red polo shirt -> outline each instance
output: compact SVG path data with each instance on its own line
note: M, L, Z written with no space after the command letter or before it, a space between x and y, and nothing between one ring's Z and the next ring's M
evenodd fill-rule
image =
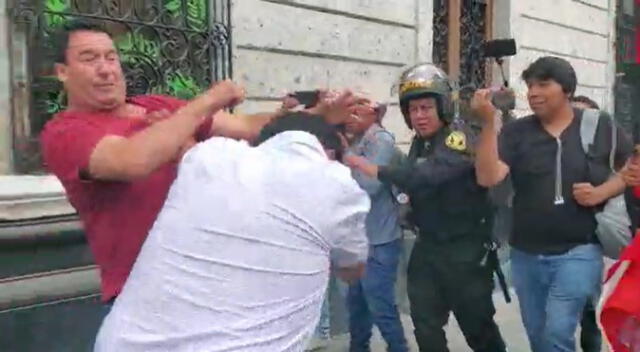
M60 179L66 191L68 199L77 211L83 223L90 248L100 269L102 298L105 302L117 296L124 285L141 247L163 204L177 172L177 161L171 162L159 168L146 178L130 182L85 181L79 177L79 172L88 167L90 157L96 145L104 136L111 135L129 137L147 128L151 124L143 118L124 118L112 115L80 113L64 111L47 123L41 135L41 141L44 161L47 168ZM185 104L184 101L164 96L137 96L128 102L144 107L149 112L163 109L174 111ZM197 140L208 139L212 121L208 118L195 135Z

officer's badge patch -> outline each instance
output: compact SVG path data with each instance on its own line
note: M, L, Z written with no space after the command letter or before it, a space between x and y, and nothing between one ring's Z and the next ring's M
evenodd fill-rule
M466 149L466 138L465 134L459 131L452 131L446 139L446 146L450 148L451 149L458 151L465 151Z

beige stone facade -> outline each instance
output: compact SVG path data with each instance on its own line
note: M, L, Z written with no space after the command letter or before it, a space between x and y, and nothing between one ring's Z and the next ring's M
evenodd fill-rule
M263 111L277 107L277 98L287 91L319 87L338 88L349 87L365 91L382 100L393 102L390 93L391 86L404 65L431 60L433 47L433 1L426 0L233 0L231 11L233 54L233 78L246 86L249 99L238 109L247 112ZM578 71L579 81L578 93L588 95L607 108L613 107L612 87L616 73L613 53L614 37L614 0L493 0L493 37L498 38L514 37L518 43L518 55L507 62L508 74L519 95L518 114L526 114L527 106L524 97L526 88L519 78L522 71L532 60L541 55L556 55L568 59ZM12 170L10 50L0 50L0 174L10 174ZM411 134L405 127L396 105L391 107L385 123L396 135L398 143L407 145ZM9 48L9 14L7 0L0 0L0 49Z

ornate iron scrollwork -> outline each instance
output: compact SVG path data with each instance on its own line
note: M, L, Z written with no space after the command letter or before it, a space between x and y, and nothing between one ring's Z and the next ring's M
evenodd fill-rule
M461 31L461 44L460 73L459 82L460 86L472 86L476 88L483 87L486 80L485 73L486 61L483 56L482 46L485 41L486 19L486 3L476 0L463 0L461 6L461 17L460 21Z
M460 71L459 82L460 86L468 86L479 87L483 85L485 81L485 60L483 59L482 46L485 40L485 26L486 2L479 0L462 0L460 4ZM447 69L448 59L449 21L449 12L450 0L434 0L433 33L433 62L443 68Z
M230 0L14 0L10 10L14 30L24 33L27 39L29 79L28 83L31 94L29 117L30 132L26 135L17 132L15 154L16 166L19 172L32 172L40 169L37 137L42 126L56 112L64 107L64 98L60 85L53 75L53 49L50 38L59 27L74 19L87 20L99 23L112 34L120 56L127 80L128 95L135 95L149 93L171 94L183 98L189 98L206 88L214 81L227 78L231 72L230 52L229 13L210 13L212 9L228 9Z
M618 1L617 9L616 28L617 29L616 52L617 76L614 88L615 100L615 119L625 131L632 133L634 141L637 145L640 141L640 64L636 63L636 52L640 50L636 42L637 23L640 23L640 5L636 5L632 0Z
M433 63L446 70L448 59L448 49L449 27L448 23L449 19L449 0L434 0L433 7Z

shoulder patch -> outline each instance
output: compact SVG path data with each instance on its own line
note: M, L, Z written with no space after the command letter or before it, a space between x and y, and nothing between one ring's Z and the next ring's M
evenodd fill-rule
M447 137L445 141L446 146L451 149L458 151L465 151L467 147L466 142L466 136L463 132L459 131L452 131Z

